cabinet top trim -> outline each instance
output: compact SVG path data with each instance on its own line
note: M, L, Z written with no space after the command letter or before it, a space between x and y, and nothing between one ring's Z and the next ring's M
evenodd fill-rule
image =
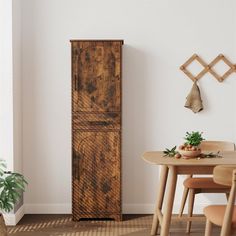
M115 40L111 39L104 39L106 40L98 39L80 39L82 40L77 39L73 39L69 41L72 43L73 42L122 42L120 43L124 44L124 40L114 39Z

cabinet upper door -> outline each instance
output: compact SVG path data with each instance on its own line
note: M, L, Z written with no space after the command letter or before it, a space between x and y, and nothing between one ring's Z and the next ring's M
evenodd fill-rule
M121 51L122 41L74 41L72 44L72 80L73 112L120 112L121 106Z

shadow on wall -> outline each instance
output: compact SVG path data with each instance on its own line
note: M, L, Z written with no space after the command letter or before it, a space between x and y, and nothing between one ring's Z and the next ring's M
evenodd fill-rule
M123 141L122 146L123 150L122 155L122 174L123 172L122 181L124 212L131 211L130 207L126 207L126 204L134 204L146 202L147 194L146 190L148 179L148 172L150 172L150 168L141 158L142 153L146 151L147 145L147 116L148 116L146 107L147 97L147 83L148 71L147 54L129 45L124 45L123 52L123 82L122 86L123 112L122 110L123 118L123 127L122 131L123 133L122 137Z

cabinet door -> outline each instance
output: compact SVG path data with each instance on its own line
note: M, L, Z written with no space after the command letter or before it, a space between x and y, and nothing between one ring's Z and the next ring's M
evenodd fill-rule
M73 215L80 215L84 213L93 213L94 217L102 213L103 214L119 213L121 205L120 201L121 197L120 188L120 132L90 132L92 131L84 132L78 131L74 132L73 141Z
M119 42L73 42L72 47L72 79L73 101L72 108L74 112L120 112L121 98L121 43Z

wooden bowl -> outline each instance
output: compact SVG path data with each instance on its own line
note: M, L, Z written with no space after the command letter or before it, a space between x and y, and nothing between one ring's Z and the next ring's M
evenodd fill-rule
M182 157L182 158L187 159L198 157L201 153L201 150L192 151L182 150L178 150Z

